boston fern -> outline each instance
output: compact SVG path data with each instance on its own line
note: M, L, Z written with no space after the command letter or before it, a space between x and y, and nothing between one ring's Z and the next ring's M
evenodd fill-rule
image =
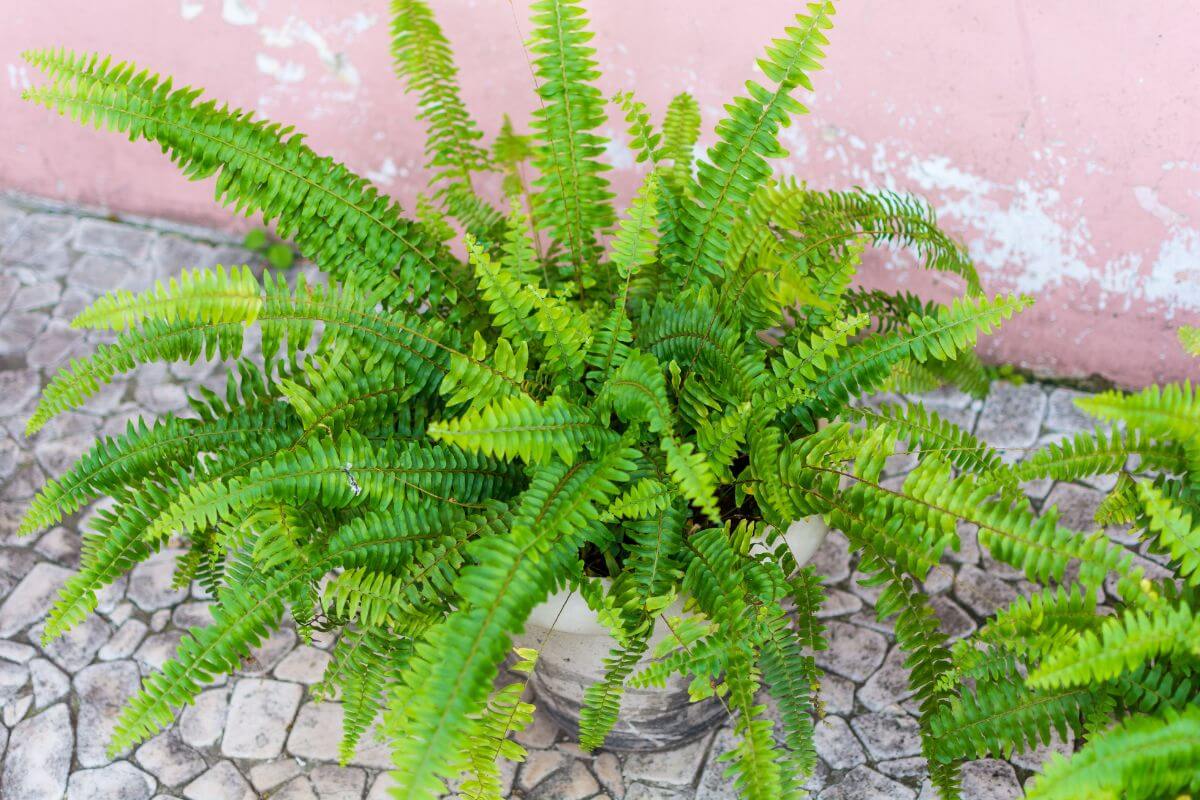
M1093 580L1080 573L1081 587L1051 587L1002 609L974 639L955 646L955 669L941 680L956 683L973 678L973 688L938 711L931 721L934 758L951 764L959 759L1024 751L1050 739L1051 730L1086 738L1086 743L1070 760L1056 755L1028 790L1029 798L1123 797L1144 798L1194 796L1200 789L1200 461L1200 393L1186 382L1126 394L1113 391L1077 400L1079 407L1115 427L1082 433L1040 451L1011 471L1020 480L1052 479L1070 481L1115 474L1116 482L1094 514L1099 526L1127 525L1164 569L1152 580L1126 557L1119 562L1108 593L1111 609L1101 610ZM1187 351L1200 356L1200 336L1195 328L1184 328L1179 337ZM1096 534L1096 547L1103 546L1103 534Z
M195 390L190 413L130 425L126 433L100 442L34 500L21 530L46 528L100 495L113 498L85 537L80 572L66 584L44 630L52 639L94 611L99 590L170 541L186 546L177 580L198 581L216 597L211 624L193 629L124 711L111 746L116 753L161 729L215 677L230 671L289 614L302 633L340 631L321 690L345 703L344 758L374 725L392 744L398 798L436 798L454 783L464 797L498 797L497 757L524 757L509 734L531 719L523 684L493 685L532 609L564 586L580 593L613 631L616 646L581 715L581 744L599 747L617 718L623 687L689 673L697 696L717 694L736 719L735 783L746 798L797 798L816 760L811 740L822 584L811 568L799 569L778 530L817 514L847 535L907 657L932 779L944 797L955 796L962 760L1035 742L1052 726L1097 729L1116 709L1155 707L1109 734L1140 741L1195 735L1196 712L1168 711L1191 696L1185 645L1146 644L1134 655L1090 663L1097 642L1195 624L1188 593L1138 580L1121 548L1036 515L1017 486L1039 468L1069 476L1137 449L1149 466L1188 466L1198 455L1149 433L1080 444L1014 470L989 448L919 404L868 408L852 401L873 390L956 383L975 394L986 390L989 375L971 351L974 341L1030 302L1021 296L986 298L964 250L941 231L924 202L887 192L819 191L770 177L781 127L805 110L795 97L819 67L834 7L814 2L758 61L763 76L730 104L705 159L692 163L701 120L694 98L675 97L660 127L630 92L612 98L647 176L628 208L617 214L604 163L606 114L583 10L575 0L536 0L530 49L541 102L527 136L506 121L490 147L462 103L449 47L425 2L396 0L393 31L396 71L418 97L432 184L408 219L395 202L285 128L216 103L129 64L53 50L25 54L48 79L25 96L73 118L158 143L192 180L215 177L217 200L263 219L325 273L323 283L236 267L189 271L144 293L111 292L78 316L75 327L115 331L114 338L54 377L29 423L30 433L143 362L229 359L227 391ZM1076 580L1084 594L1061 589L1006 610L975 649L953 653L920 586L965 524L977 526L983 547L1036 582ZM1109 511L1138 518L1193 577L1190 483L1120 481ZM947 305L851 286L864 247L875 244L910 246L927 268L958 275L965 293ZM1100 628L1091 597L1112 570L1121 571L1129 608ZM651 658L649 638L675 599L687 599L668 646ZM901 485L880 480L885 460L899 445L920 456ZM498 173L507 198L501 210L473 189L480 174ZM1068 692L1015 717L1021 698ZM534 652L518 650L517 672L536 669ZM778 723L765 716L760 689L775 697ZM1177 410L1194 421L1192 394Z

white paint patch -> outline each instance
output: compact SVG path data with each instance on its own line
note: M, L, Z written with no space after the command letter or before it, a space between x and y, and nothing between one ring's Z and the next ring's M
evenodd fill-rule
M1200 231L1193 229L1183 229L1178 231L1161 246L1156 260L1149 274L1143 278L1141 285L1144 297L1150 301L1163 303L1168 311L1168 318L1177 307L1195 310L1200 308Z
M204 3L193 0L180 0L180 13L182 18L186 21L190 21L198 17L204 10Z
M257 53L256 58L256 66L261 73L272 77L279 82L285 84L301 82L307 73L305 67L301 64L291 61L282 62L264 53Z
M249 6L246 0L223 0L222 13L222 18L229 24L240 26L252 25L257 23L259 14L258 10Z
M356 88L361 82L358 71L343 53L334 51L329 45L325 37L306 21L298 17L289 16L281 28L262 27L260 33L265 44L272 47L287 48L306 43L313 48L322 62L337 80ZM351 18L350 27L357 33L374 23L372 19L361 14Z
M605 146L606 161L616 169L622 170L633 169L636 163L636 155L632 150L627 142L627 138L624 132L611 129L604 129L598 133L607 139Z
M32 87L32 83L28 74L25 64L13 64L9 63L7 69L10 86L15 90L21 92Z
M395 178L399 172L396 165L390 157L385 159L378 169L373 170L369 170L365 173L365 177L373 183L389 185L393 183Z
M1169 227L1174 227L1186 223L1186 217L1168 207L1160 201L1155 190L1147 186L1138 186L1133 189L1136 200L1141 207L1165 225Z

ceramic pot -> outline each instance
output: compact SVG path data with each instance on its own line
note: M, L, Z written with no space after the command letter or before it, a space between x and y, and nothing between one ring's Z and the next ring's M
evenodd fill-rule
M616 643L579 594L565 590L554 595L534 609L517 644L539 650L537 665L530 682L537 697L537 704L565 730L577 736L579 716L586 687L604 677L604 661ZM691 703L687 691L689 680L676 675L663 688L625 689L620 716L606 742L605 748L632 751L647 751L671 748L702 736L724 717L725 711L717 699ZM800 566L809 561L829 530L821 518L814 515L794 522L784 536ZM650 662L654 646L670 634L661 618L681 614L683 601L678 601L660 616L651 638L651 645L638 669Z

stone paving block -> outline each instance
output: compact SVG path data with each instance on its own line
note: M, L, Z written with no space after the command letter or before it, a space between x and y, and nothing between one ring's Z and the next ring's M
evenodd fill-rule
M888 778L876 771L864 766L859 766L847 773L838 783L827 788L819 795L820 800L914 800L916 793L906 786Z
M1093 430L1099 426L1107 428L1107 424L1079 409L1075 403L1078 398L1088 397L1087 393L1063 387L1056 387L1049 393L1047 414L1045 420L1045 428L1050 432L1073 433Z
M49 706L67 694L70 690L70 681L66 674L50 661L40 657L30 662L29 667L34 697L35 708L39 709Z
M320 681L330 660L330 655L321 649L306 644L295 649L282 659L274 670L275 678L305 684L312 684Z
M15 415L24 411L39 394L40 379L33 370L17 369L6 371L0 371L0 417ZM10 344L17 350L23 351L27 341L32 341L32 335L26 338L13 334L4 323L0 323L0 355L4 355L4 349Z
M136 694L140 686L140 673L132 661L119 661L91 666L80 671L75 677L73 683L79 705L77 717L78 735L77 758L80 764L86 767L102 766L110 762L107 750L119 716L126 703Z
M528 794L529 800L583 800L594 796L600 789L600 785L596 779L589 771L582 760L573 760L566 769L558 771Z
M71 269L69 280L78 288L86 292L90 290L95 297L118 288L133 291L141 291L149 288L152 283L150 279L151 272L147 265L129 262L123 258L93 253L86 253L79 257Z
M0 706L7 704L19 696L30 680L29 669L21 664L6 662L0 662Z
M75 227L73 243L76 249L86 253L98 253L122 257L132 262L144 260L148 254L155 235L152 231L124 223L95 219L84 219Z
M827 713L842 715L848 714L853 710L855 689L855 684L851 681L834 674L826 672L820 678L821 683L819 695Z
M571 759L565 754L556 750L536 750L529 753L524 763L517 772L516 785L523 791L531 791L556 772L566 768Z
M1009 584L998 578L972 566L964 566L959 572L955 581L955 595L969 610L981 617L989 616L1018 597L1017 591Z
M1015 800L1023 794L1012 766L1006 762L994 759L985 759L965 764L962 769L962 800Z
M367 775L365 770L353 767L342 767L335 765L324 765L314 769L307 775L320 800L360 800L366 785Z
M23 664L28 662L34 658L37 654L36 649L31 646L8 640L0 640L0 660Z
M264 674L271 671L295 647L297 639L294 630L285 627L272 632L265 641L251 650L247 657L243 659L242 674L255 676Z
M272 800L320 800L313 785L307 776L299 776L286 783L271 795Z
M921 752L921 746L918 722L912 717L902 714L880 712L859 715L853 718L851 725L874 759L879 760L892 759L917 755Z
M99 650L111 636L112 628L102 617L89 616L62 635L42 647L44 653L60 667L68 673L73 674L91 662ZM42 624L31 629L30 638L39 642L42 638Z
M880 711L903 702L910 694L908 683L909 671L902 665L907 656L898 646L893 646L881 666L863 685L858 691L857 695L860 702L871 711Z
M280 785L301 773L301 767L296 759L284 758L259 763L250 767L248 773L249 778L255 790L262 794L275 787Z
M688 790L667 788L655 785L650 785L641 782L637 782L630 785L625 796L625 800L692 800L693 794Z
M818 665L846 678L856 681L866 680L881 664L887 652L887 640L882 634L853 625L836 621L828 623L827 634L829 649L814 654Z
M712 733L696 741L674 749L649 753L633 753L625 757L624 772L627 779L634 781L638 780L676 786L690 786L699 772L712 739Z
M226 688L217 688L201 692L194 703L183 710L179 723L179 730L182 740L193 747L202 748L216 744L221 738L227 718L230 690Z
M206 770L206 763L198 752L183 742L178 731L173 728L150 739L136 750L134 758L141 767L156 776L164 785L171 786L182 785Z
M186 800L256 800L254 791L246 780L230 761L219 761L185 787L182 794Z
M149 629L145 623L137 619L129 619L120 626L112 637L98 652L99 660L108 661L128 658L134 653Z
M101 798L108 800L148 800L154 792L156 783L153 778L126 761L121 761L102 768L81 770L70 775L66 800L95 800Z
M76 224L75 218L66 215L35 213L27 216L9 236L6 244L0 251L0 261L16 264L27 264L37 267L39 272L48 277L56 277L65 273L71 257L68 245L68 239Z
M297 710L303 690L298 684L248 678L237 682L234 687L221 749L224 756L236 758L272 758L280 754L287 736L287 730Z
M74 741L74 734L67 705L61 703L21 722L12 732L8 750L4 757L0 796L4 800L31 800L35 798L61 798L66 791Z
M1038 384L1026 384L1018 385L1006 382L999 382L992 387L976 426L975 435L997 448L1028 448L1037 440L1048 401L1046 395ZM1019 453L1007 452L1010 458L1015 459Z
M185 551L173 548L165 548L137 565L130 574L130 581L126 596L140 608L145 611L155 611L159 609L171 607L183 601L187 595L187 587L177 588L172 587L178 557Z
M862 746L845 720L837 716L827 716L814 726L814 746L819 757L834 770L848 769L866 763L867 758Z
M161 669L165 663L173 657L184 635L183 631L175 630L169 630L164 632L150 635L145 638L134 654L134 659L142 670L144 675L148 675Z

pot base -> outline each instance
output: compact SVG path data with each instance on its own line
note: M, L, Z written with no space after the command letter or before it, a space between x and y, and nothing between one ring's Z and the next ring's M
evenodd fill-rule
M688 681L674 675L665 688L652 687L642 690L626 686L617 721L605 742L605 750L645 752L670 749L701 738L725 719L725 709L718 699L712 698L693 704L688 698ZM591 646L595 648L594 637L577 637L555 631L542 646L542 655L529 683L533 688L538 708L545 712L567 733L578 738L584 689L602 678L602 673L582 666L602 662L582 654ZM546 632L533 630L535 639L540 639ZM604 655L609 655L605 645Z

